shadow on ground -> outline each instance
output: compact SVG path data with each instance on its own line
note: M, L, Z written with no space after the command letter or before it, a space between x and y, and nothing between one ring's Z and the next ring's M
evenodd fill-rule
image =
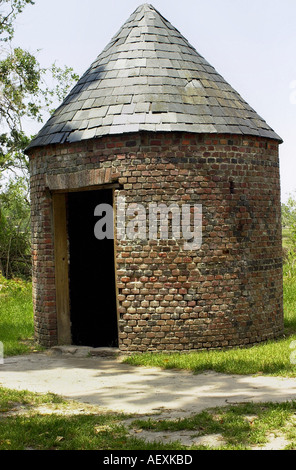
M8 388L42 393L51 392L68 398L102 407L103 409L127 413L144 414L167 413L181 416L199 412L207 408L245 402L264 402L268 401L279 402L296 400L296 380L289 378L229 375L211 372L195 375L191 372L131 366L123 363L121 357L80 357L70 354L64 354L52 351L8 358L4 360L4 364L0 366L0 386Z

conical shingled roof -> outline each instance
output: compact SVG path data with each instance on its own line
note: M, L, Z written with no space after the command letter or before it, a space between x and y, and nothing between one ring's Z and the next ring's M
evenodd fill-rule
M139 6L78 82L65 100L27 148L57 143L71 142L100 137L104 135L144 131L181 131L197 133L220 133L252 135L282 140L266 123L189 43L152 5L144 4Z

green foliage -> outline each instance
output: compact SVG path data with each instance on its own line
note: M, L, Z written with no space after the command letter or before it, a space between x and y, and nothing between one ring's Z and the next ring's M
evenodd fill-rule
M287 334L291 334L296 333L296 277L291 277L289 273L289 275L284 275L283 291L284 297L285 321L285 326ZM285 272L288 269L286 264L284 268Z
M79 78L70 67L61 68L54 64L48 69L42 68L35 55L19 47L2 47L1 54L3 58L0 62L0 173L5 170L18 168L27 169L28 162L23 152L32 137L25 134L22 123L25 117L41 123L54 110L54 106L65 97L73 83ZM14 26L16 18L28 4L34 4L33 0L0 0L0 43L7 43L14 37ZM51 86L46 85L49 79Z
M283 247L284 263L283 272L284 278L287 283L293 283L296 279L296 199L291 194L286 204L282 204L282 219L283 237L283 241L284 249Z
M0 188L0 272L7 276L31 275L28 260L30 246L29 242L30 236L28 192L28 159L24 152L32 137L25 132L23 124L25 119L41 123L48 118L60 101L64 99L70 88L78 78L71 67L58 67L55 63L48 69L42 68L35 55L19 47L12 47L11 42L14 35L15 20L27 5L35 3L31 0L0 0L0 45L1 49L0 72L0 179L4 180L14 174L14 181L7 186Z
M73 68L65 66L64 68L58 67L55 62L47 72L50 74L53 83L52 87L46 87L42 90L42 94L44 98L46 107L49 113L53 114L55 110L54 104L63 102L67 95L70 90L71 86L78 81L79 77L74 71ZM46 73L44 69L42 73Z
M31 258L30 254L31 250L30 237L30 207L28 199L26 183L24 179L19 178L14 181L10 181L7 187L0 195L0 270L7 278L16 275L29 278L31 273Z
M35 57L29 53L19 48L15 48L12 52L8 53L5 59L0 62L0 82L1 86L0 105L0 122L2 131L0 135L0 171L16 167L21 168L26 167L26 160L23 151L29 140L22 129L22 117L36 118L41 121L40 107L38 103L39 86L41 78L41 69Z
M40 66L33 55L19 47L15 48L9 47L5 49L3 44L11 41L14 35L14 26L16 18L28 4L33 4L33 0L0 0L0 30L1 56L3 57L0 63L0 173L9 168L21 167L26 167L26 160L22 152L30 140L26 137L21 124L22 117L27 116L36 118L38 114L38 108L35 103L35 96L38 95L38 88L41 77L41 71Z
M14 22L16 18L23 10L26 6L30 4L34 4L34 0L0 0L0 41L4 42L8 42L13 38L14 32Z
M283 227L287 227L290 229L291 237L291 241L295 249L296 243L296 199L291 194L286 204L282 204L282 223Z
M2 132L0 134L0 172L12 168L18 168L27 169L28 165L27 158L23 152L32 137L27 136L23 130L22 119L27 118L41 122L53 112L58 102L64 99L74 81L77 81L78 77L69 66L62 68L54 64L48 69L42 68L34 55L18 47L9 52L4 60L0 61L0 84L1 88L0 101L0 123ZM52 82L50 88L46 83L48 79Z

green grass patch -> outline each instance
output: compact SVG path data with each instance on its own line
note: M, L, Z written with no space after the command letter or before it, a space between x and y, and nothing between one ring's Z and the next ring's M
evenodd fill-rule
M231 450L242 450L263 445L268 441L271 433L283 435L286 440L286 449L296 449L296 431L295 424L296 402L279 403L241 404L209 409L189 417L175 420L157 419L139 419L130 415L102 411L98 408L73 402L69 402L53 394L42 395L24 391L16 391L0 388L0 450L168 450L185 450L190 448L180 443L179 436L180 431L192 431L195 437L219 434L223 440L220 449ZM148 442L141 438L141 431L162 432L171 433L164 444L160 438ZM209 449L209 447L202 445L192 445L190 449ZM40 405L49 406L45 415L40 410ZM139 438L135 438L130 429L139 433Z
M119 418L108 416L93 416L91 415L77 416L43 415L37 414L29 417L23 416L10 417L0 421L0 450L24 450L28 449L43 450L91 450L124 448L126 441L125 437L126 431L118 424ZM100 432L96 431L100 427L105 430Z
M219 407L203 411L191 417L175 420L154 420L150 418L147 420L138 419L133 422L132 426L140 429L152 431L176 433L176 440L179 431L189 430L197 432L197 436L203 436L215 434L221 435L225 443L222 447L224 449L238 450L249 449L253 446L261 446L267 443L271 433L279 434L285 437L289 443L287 449L295 449L296 440L295 439L296 434L295 423L296 402L270 403L257 404L253 403L241 404L224 407Z
M296 334L286 339L266 343L243 349L215 350L186 353L145 353L130 356L124 360L126 363L134 365L158 367L166 369L179 369L190 370L196 373L201 373L205 371L214 371L229 374L263 374L277 376L296 377L296 366L291 363L290 358L292 350L290 348L291 341L296 340Z
M23 391L18 391L0 387L0 412L8 412L16 408L14 406L36 406L44 404L56 404L60 405L66 402L60 397L54 394L49 393L47 394L36 394L25 390Z
M0 436L0 450L109 450L135 450L148 449L152 450L165 449L181 449L178 443L171 445L155 443L147 444L140 440L129 436L128 427L122 423L131 416L118 413L107 413L94 410L78 414L74 412L85 405L73 402L67 402L61 398L51 394L41 395L23 391L16 391L0 388ZM47 405L53 411L42 414L36 406Z
M23 280L7 280L0 275L0 340L4 346L4 354L7 356L22 354L28 352L34 348L33 339L34 334L33 317L32 292L32 287L31 283Z

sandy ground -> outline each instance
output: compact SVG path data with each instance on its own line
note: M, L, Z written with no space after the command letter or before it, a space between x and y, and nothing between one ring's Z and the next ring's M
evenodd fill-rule
M165 370L154 368L136 367L122 363L121 358L111 357L89 356L87 349L54 350L27 355L7 358L0 367L0 385L9 388L43 393L52 392L74 400L99 406L106 410L144 415L160 413L172 417L184 416L199 412L207 408L245 402L262 402L266 401L281 402L291 400L296 400L296 379L260 376L225 375L213 372L209 372L197 375L187 371Z

